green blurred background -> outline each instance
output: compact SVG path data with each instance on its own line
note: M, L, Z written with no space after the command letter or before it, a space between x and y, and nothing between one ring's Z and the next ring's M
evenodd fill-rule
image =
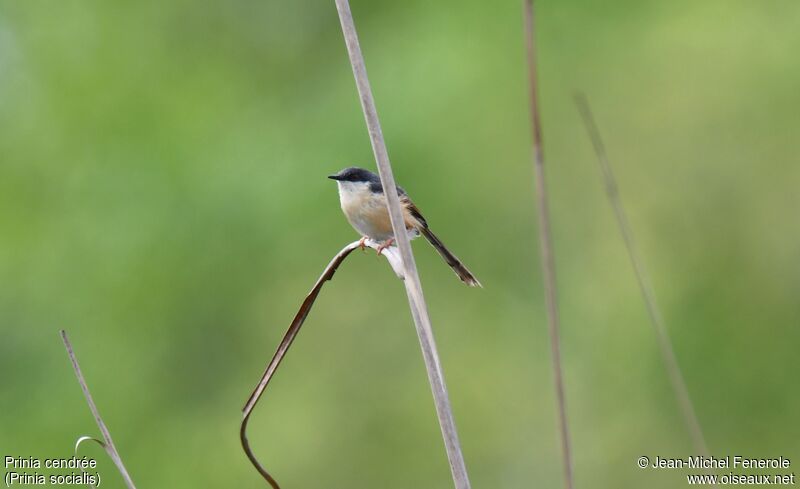
M205 2L0 0L0 455L69 457L75 437L96 431L57 334L68 329L93 393L133 478L141 488L265 487L241 451L237 435L241 407L305 294L335 251L357 237L339 211L335 185L324 176L347 165L375 168L333 2ZM710 446L716 455L787 456L800 465L800 301L799 29L800 5L797 1L683 0L664 2L569 0L538 3L541 92L563 324L563 349L577 488L684 487L684 471L642 471L634 463L639 455L682 456L692 454L628 260L600 182L598 168L570 95L580 88L591 98L639 241ZM477 488L561 487L550 360L538 259L520 2L384 2L356 0L352 4L396 176L439 234L485 284L483 291L465 288L427 244L417 240L415 249L473 485ZM427 381L401 282L374 253L354 253L324 292L254 416L249 434L256 453L286 488L446 488L452 486ZM122 487L99 448L84 452L100 458L105 487Z

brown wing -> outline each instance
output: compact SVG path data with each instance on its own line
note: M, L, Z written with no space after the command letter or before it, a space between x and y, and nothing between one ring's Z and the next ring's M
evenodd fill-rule
M409 198L405 193L398 195L404 211L404 218L406 227L410 229L427 228L428 226L427 222L417 207Z

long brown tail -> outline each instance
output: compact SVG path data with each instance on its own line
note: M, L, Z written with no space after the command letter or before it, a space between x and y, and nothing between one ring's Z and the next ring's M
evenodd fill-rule
M483 287L480 283L461 261L455 255L450 252L436 235L428 228L424 226L417 227L421 233L437 251L458 276L460 280L469 286L474 287Z

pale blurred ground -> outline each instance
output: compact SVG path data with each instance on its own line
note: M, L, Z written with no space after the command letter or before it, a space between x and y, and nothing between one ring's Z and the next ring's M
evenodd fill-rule
M96 432L56 332L68 328L98 404L139 487L264 487L237 444L240 409L304 295L333 253L356 236L339 212L335 186L324 176L347 165L374 166L333 2L0 1L0 455L68 456L76 436ZM800 464L800 358L800 232L799 228L800 2L724 0L656 2L538 1L541 92L563 321L563 349L577 488L682 488L684 471L643 471L634 464L639 455L683 456L693 453L666 379L653 335L570 94L580 88L590 97L709 444L716 455L785 456ZM520 2L426 2L352 2L396 175L421 208L435 230L481 279L485 290L466 289L424 242L415 247L473 485L477 488L560 487L560 476L549 355L538 265ZM287 488L448 488L451 484L422 362L401 284L381 260L356 253L326 289L250 424L255 451ZM109 476L104 487L122 487Z

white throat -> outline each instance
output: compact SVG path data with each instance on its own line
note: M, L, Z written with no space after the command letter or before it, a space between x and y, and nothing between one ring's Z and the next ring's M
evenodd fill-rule
M362 205L364 200L369 198L372 193L369 188L369 184L364 182L337 181L341 207L347 213L346 208Z

